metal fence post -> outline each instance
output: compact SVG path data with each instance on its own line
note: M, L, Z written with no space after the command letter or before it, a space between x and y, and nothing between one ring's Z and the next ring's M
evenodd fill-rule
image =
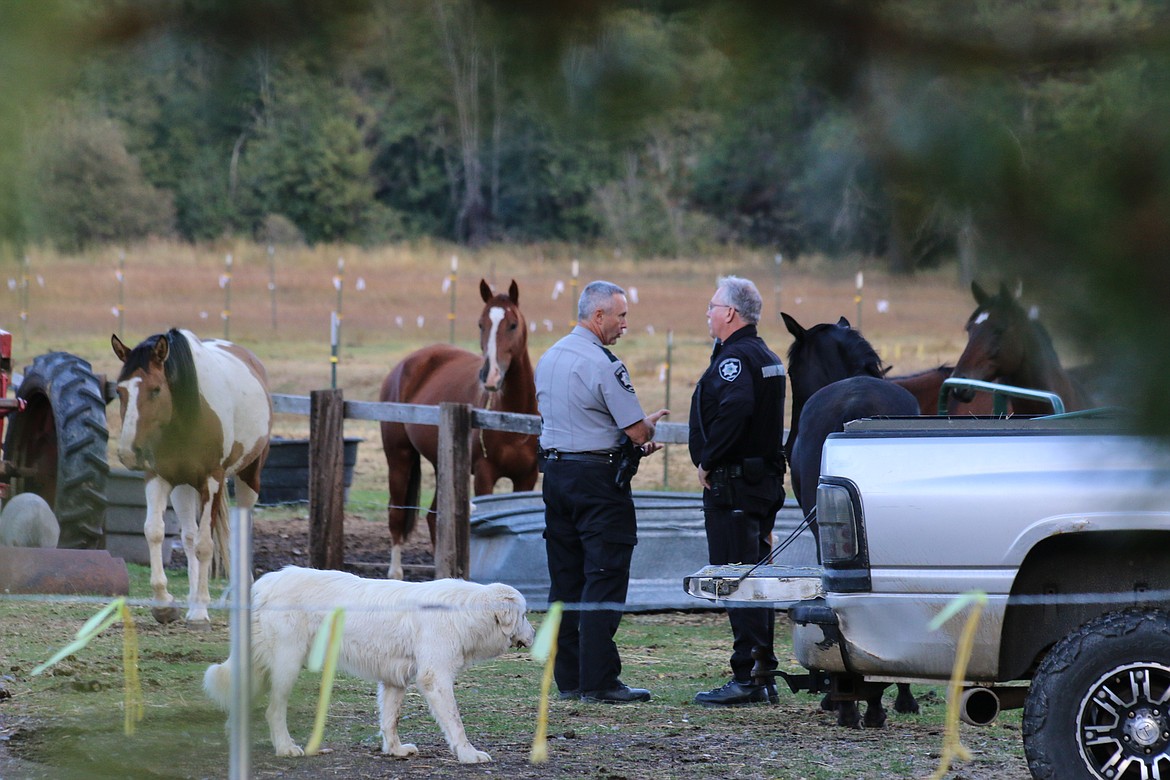
M252 514L250 510L233 507L230 511L231 516L230 619L230 655L233 661L230 670L232 692L229 713L230 755L229 780L250 780L250 724L252 681L251 638L252 530Z

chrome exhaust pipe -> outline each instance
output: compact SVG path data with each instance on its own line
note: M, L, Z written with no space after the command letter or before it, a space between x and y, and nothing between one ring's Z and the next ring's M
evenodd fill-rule
M1001 710L1008 709L1017 709L1023 706L1029 688L1021 686L1001 687L989 687L977 686L965 689L961 694L959 709L961 721L971 725L986 726L994 722Z

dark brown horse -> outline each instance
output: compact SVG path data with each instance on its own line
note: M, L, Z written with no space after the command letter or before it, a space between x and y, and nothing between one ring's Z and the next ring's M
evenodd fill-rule
M845 423L864 417L891 415L914 415L919 413L919 403L908 389L884 378L887 370L869 342L843 316L835 323L824 323L805 328L783 311L781 315L794 340L787 354L787 370L792 390L792 416L785 448L794 493L802 511L809 517L815 508L823 444L830 433L843 430ZM834 702L827 695L821 704L824 709L837 711L839 725L858 727L862 720L855 700ZM880 688L868 696L864 721L867 726L880 727L887 721ZM920 710L908 684L899 682L895 708L899 713L914 713ZM817 539L819 560L819 535L813 514L808 525ZM940 380L934 390L936 406Z
M527 350L528 326L518 304L518 286L513 279L507 294L495 294L483 279L479 287L485 304L479 319L481 354L442 344L431 345L408 355L382 382L380 401L430 405L446 402L464 403L495 411L537 414L533 366ZM402 579L402 547L415 525L418 509L422 456L434 466L437 458L438 430L436 426L385 422L380 426L383 446L387 461L389 494L388 521L391 538L391 562L387 577ZM471 454L475 496L491 494L498 479L509 478L515 491L531 491L537 480L537 437L505 431L472 430ZM435 503L433 499L427 517L432 544L435 537Z
M956 365L953 376L1001 383L1056 393L1063 401L1067 412L1091 407L1093 403L1090 397L1062 366L1049 334L1040 322L1025 311L1002 283L997 294L989 295L976 283L972 283L972 292L978 305L967 321L968 343ZM1051 414L1052 408L1046 401L1012 398L1012 410L1019 414ZM971 401L975 390L959 388L952 393L960 401Z

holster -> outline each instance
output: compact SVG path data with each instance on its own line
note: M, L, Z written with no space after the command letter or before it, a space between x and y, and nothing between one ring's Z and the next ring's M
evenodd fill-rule
M747 458L740 464L733 464L716 468L707 476L710 487L705 498L708 504L715 508L733 508L754 512L769 511L778 501L782 503L784 493L781 472L762 458Z
M714 508L731 508L736 504L731 484L731 476L726 468L716 468L708 474L708 486L706 497L707 502Z
M618 488L624 490L629 486L631 480L638 470L640 461L644 454L641 447L625 436L619 446L618 470L615 476L615 483Z

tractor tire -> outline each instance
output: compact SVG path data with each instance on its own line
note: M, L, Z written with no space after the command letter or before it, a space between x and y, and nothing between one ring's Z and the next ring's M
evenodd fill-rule
M1170 756L1170 614L1157 608L1132 608L1099 616L1059 641L1044 658L1034 676L1023 714L1023 740L1028 767L1037 780L1132 780L1167 776Z
M108 468L107 453L108 434L103 387L88 362L68 353L56 352L36 357L26 370L16 396L26 401L26 408L8 418L10 423L4 446L5 458L17 467L18 474L12 481L12 494L33 492L45 499L53 509L60 526L59 548L103 548Z

